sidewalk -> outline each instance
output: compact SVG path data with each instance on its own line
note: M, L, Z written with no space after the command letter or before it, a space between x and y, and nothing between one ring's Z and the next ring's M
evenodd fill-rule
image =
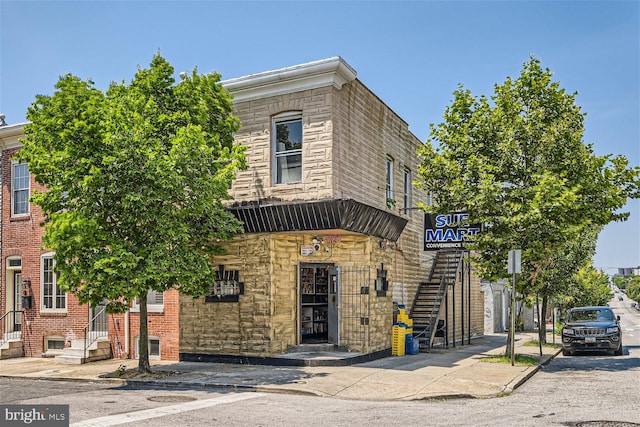
M496 397L511 392L529 378L558 353L558 349L544 347L540 366L512 366L508 363L489 363L481 361L482 357L503 353L506 346L506 334L494 334L471 339L471 344L458 345L454 348L435 348L429 353L385 358L365 363L347 366L278 366L193 362L172 362L152 361L153 371L174 371L179 373L162 379L148 380L101 379L101 375L115 372L121 366L132 368L137 366L137 360L110 360L78 365L60 364L53 359L31 358L8 359L0 361L0 377L106 382L118 385L143 386L161 388L185 388L189 389L226 388L248 391L274 392L325 396L345 399L382 401L387 400L413 400L469 397L482 398ZM534 333L518 333L516 337L516 354L539 357L539 348L522 345L538 336Z

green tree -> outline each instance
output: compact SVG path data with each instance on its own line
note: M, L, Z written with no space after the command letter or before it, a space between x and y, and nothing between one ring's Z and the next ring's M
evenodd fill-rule
M614 276L613 279L615 285L620 289L624 290L627 286L630 281L630 278L619 276Z
M591 266L579 269L575 276L573 281L565 293L565 303L563 308L568 308L584 306L602 306L608 303L611 299L613 294L609 285L609 277L601 271L598 271Z
M480 276L489 280L508 277L506 262L509 250L521 248L523 265L517 286L525 294L544 290L544 273L552 267L568 242L580 240L586 229L599 230L608 222L625 220L629 214L619 212L629 198L639 198L640 167L629 167L625 156L595 156L591 145L583 144L584 115L574 101L577 94L569 94L552 80L552 72L541 67L539 60L531 57L516 80L509 78L501 85L495 85L494 96L477 98L461 86L455 91L452 103L445 110L443 122L431 125L430 138L419 150L422 161L418 173L419 184L434 194L434 206L423 206L425 210L438 213L464 211L469 214L468 224L483 224L483 229L468 246L475 251L475 265Z
M640 303L640 276L632 276L629 281L627 286L626 291L627 296L638 303Z
M538 273L534 274L535 280L529 284L535 293L542 296L541 314L545 317L550 302L559 308L567 304L568 289L578 288L578 278L576 273L585 268L591 268L591 259L595 252L598 231L588 229L577 238L569 240L558 246L556 253L550 254L550 259L541 261L545 268L538 269ZM546 328L539 328L539 343L546 343Z
M33 194L32 200L45 213L43 244L54 251L60 287L77 295L81 303L97 304L107 299L109 312L124 312L135 297L140 299L140 354L138 370L151 372L148 355L147 294L149 290L161 292L172 289L194 296L206 294L214 279L209 256L221 251L219 241L228 239L241 230L241 225L225 208L221 201L229 198L228 190L237 170L246 168L244 148L234 144L233 134L241 125L234 115L231 95L219 84L220 74L198 75L196 68L177 85L173 78L174 68L158 54L153 57L149 69L139 68L131 82L112 83L106 92L97 89L91 80L84 81L70 74L61 77L52 96L38 96L28 111L24 146L18 154L19 160L26 161L37 182L45 186L48 191Z

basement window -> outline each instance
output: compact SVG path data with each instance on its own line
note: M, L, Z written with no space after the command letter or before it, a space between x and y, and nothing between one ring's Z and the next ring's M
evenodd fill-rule
M158 359L160 358L160 341L159 337L151 336L148 339L149 358ZM135 358L138 359L139 357L139 337L137 337L135 343Z
M46 356L52 357L56 355L62 354L63 350L65 346L65 341L64 337L56 335L57 336L51 336L45 337L44 343L44 347L45 355Z

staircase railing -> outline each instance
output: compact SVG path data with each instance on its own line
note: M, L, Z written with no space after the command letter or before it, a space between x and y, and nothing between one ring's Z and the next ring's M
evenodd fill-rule
M462 257L457 254L455 258L448 257L446 262L445 273L442 275L438 292L438 297L441 301L449 284L455 283L456 277L462 263ZM436 308L432 312L430 318L430 327L429 348L431 348L437 331L437 319L439 316L442 304L438 304Z
M9 311L0 317L0 326L2 329L0 336L0 342L6 341L14 339L21 339L21 325L23 310L15 310L13 311Z
M440 258L446 254L455 253L455 258L447 256L443 271L436 296L436 301L442 301L448 285L455 282L459 270L462 263L462 257L459 251L438 251L432 265L428 281L432 281L437 268L441 268ZM437 330L437 322L442 304L440 303L434 305L429 316L428 327L414 336L419 337L429 332L428 343L428 348L431 349ZM415 296L417 300L418 292ZM416 303L414 299L414 308Z
M90 346L100 338L104 337L108 337L108 316L106 316L106 306L98 306L100 308L83 328L84 336L84 358L86 361L87 355L87 351Z

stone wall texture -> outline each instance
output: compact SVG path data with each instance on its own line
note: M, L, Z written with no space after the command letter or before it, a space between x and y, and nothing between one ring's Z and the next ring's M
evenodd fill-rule
M244 291L237 302L206 303L203 298L180 297L180 353L266 356L283 353L301 343L299 271L302 263L324 263L339 266L345 275L351 271L366 272L366 279L342 281L343 292L354 297L341 303L340 344L352 351L368 353L391 348L393 302L406 305L409 311L419 283L428 279L435 252L423 251L424 215L417 209L403 210L403 177L405 170L415 179L419 161L416 151L421 143L409 130L406 123L357 79L340 88L327 87L236 103L236 111L243 125L236 136L236 142L247 146L249 170L239 173L230 192L234 202L268 202L334 199L352 199L406 218L408 223L398 242L386 242L376 237L336 230L324 230L283 233L257 233L238 235L233 241L224 243L227 252L212 259L212 265L224 265L225 270L238 270ZM271 128L273 116L292 111L299 112L303 119L303 178L300 183L273 185ZM465 336L482 334L483 303L478 280L472 273L471 290L471 330L465 308ZM450 330L451 338L460 339L462 332L462 284L451 289L450 325L453 325L453 292L455 296L457 323ZM388 206L385 189L385 161L390 157L394 163L393 187L395 206ZM390 289L379 295L373 287L378 268L386 270ZM311 245L315 236L323 239L322 249L306 256L301 253L302 245ZM418 201L426 202L428 194L412 185L410 207L416 208ZM370 288L369 295L356 297L363 282ZM468 306L469 285L466 280L465 297Z

